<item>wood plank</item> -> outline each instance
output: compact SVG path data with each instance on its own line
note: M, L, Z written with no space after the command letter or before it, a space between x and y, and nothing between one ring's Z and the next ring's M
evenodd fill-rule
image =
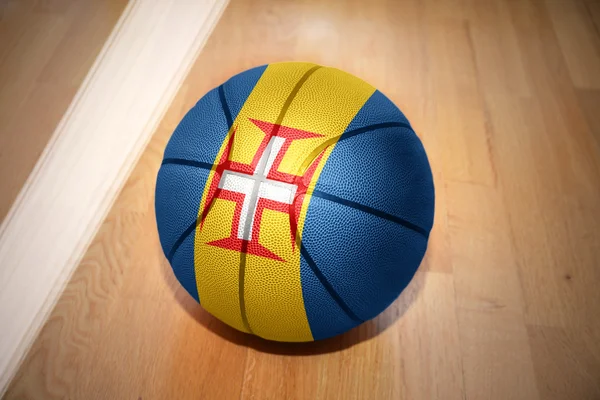
M2 5L5 14L0 23L0 183L2 187L0 198L0 222L4 219L59 122L75 95L126 5L127 0L114 0L108 3L90 2L78 2L70 0L62 2L18 2Z
M434 273L427 273L423 284L423 288L416 300L416 306L411 309L414 320L408 316L400 322L407 324L405 329L400 332L401 347L396 350L395 356L399 357L404 353L406 358L402 380L406 386L407 398L448 399L462 399L464 395L464 386L462 372L462 360L460 356L460 347L454 295L455 291L452 278L446 274Z
M579 1L546 0L546 6L552 23L571 78L575 87L585 89L600 89L600 38L595 30L594 23L585 4Z
M443 163L444 179L494 186L496 178L489 152L489 135L483 101L477 80L477 72L468 24L461 20L444 20L440 22L427 24L427 48L431 67L431 77L433 88L431 95L435 102L435 132L438 138L438 151L433 154ZM433 13L429 7L426 12Z
M597 110L600 105L600 90L584 90L582 89L577 91L577 95L581 109L584 114L590 130L596 142L596 146L600 148L600 114Z
M504 98L514 99L532 97L532 91L518 44L519 38L512 24L510 12L505 1L499 0L488 1L484 2L473 0L470 4L467 20L469 29L469 38L472 44L475 62L477 69L477 77L481 92L485 98L488 114L494 114L494 102Z
M447 188L451 245L454 265L454 276L466 397L476 399L538 399L538 395L525 322L523 296L513 248L511 234L501 194L497 190L476 185L450 182Z
M600 355L597 351L597 343L592 343L582 339L581 334L571 329L567 329L538 326L529 326L528 331L534 364L536 368L540 398L551 400L574 399L595 399L600 397ZM590 350L590 344L596 351Z

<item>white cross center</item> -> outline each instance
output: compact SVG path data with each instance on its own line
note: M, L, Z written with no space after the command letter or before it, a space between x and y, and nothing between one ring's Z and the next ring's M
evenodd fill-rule
M218 187L221 189L244 194L244 199L243 201L237 236L239 239L252 240L252 229L254 222L256 212L257 204L260 198L263 198L287 204L292 204L297 189L297 185L266 179L276 158L285 140L284 138L275 136L271 138L260 159L253 175L246 174L228 170L225 170L222 175Z

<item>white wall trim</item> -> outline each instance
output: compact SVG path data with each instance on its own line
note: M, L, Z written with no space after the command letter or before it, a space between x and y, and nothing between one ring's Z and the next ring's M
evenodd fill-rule
M143 0L129 3L29 177L0 229L0 398L6 388L110 208L116 196L146 145L227 4L228 0Z

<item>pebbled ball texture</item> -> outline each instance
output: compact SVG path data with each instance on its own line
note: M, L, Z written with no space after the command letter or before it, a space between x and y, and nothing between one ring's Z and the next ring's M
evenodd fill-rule
M379 314L394 301L411 280L424 256L434 217L434 193L433 180L425 150L403 113L383 94L362 81L342 71L306 63L281 63L258 67L242 73L207 93L184 118L168 143L157 179L155 207L161 246L182 286L212 314L235 328L272 340L289 341L317 340L340 334ZM252 179L264 170L263 181Z

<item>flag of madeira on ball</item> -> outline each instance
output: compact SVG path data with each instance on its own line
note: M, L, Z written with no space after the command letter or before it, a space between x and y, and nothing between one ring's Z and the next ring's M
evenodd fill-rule
M292 62L258 67L237 75L205 95L183 119L169 141L157 179L156 214L162 248L182 286L211 314L238 330L277 341L310 341L337 335L377 315L393 301L412 278L424 254L433 221L434 194L430 168L423 147L403 114L373 86L343 71L313 64Z

